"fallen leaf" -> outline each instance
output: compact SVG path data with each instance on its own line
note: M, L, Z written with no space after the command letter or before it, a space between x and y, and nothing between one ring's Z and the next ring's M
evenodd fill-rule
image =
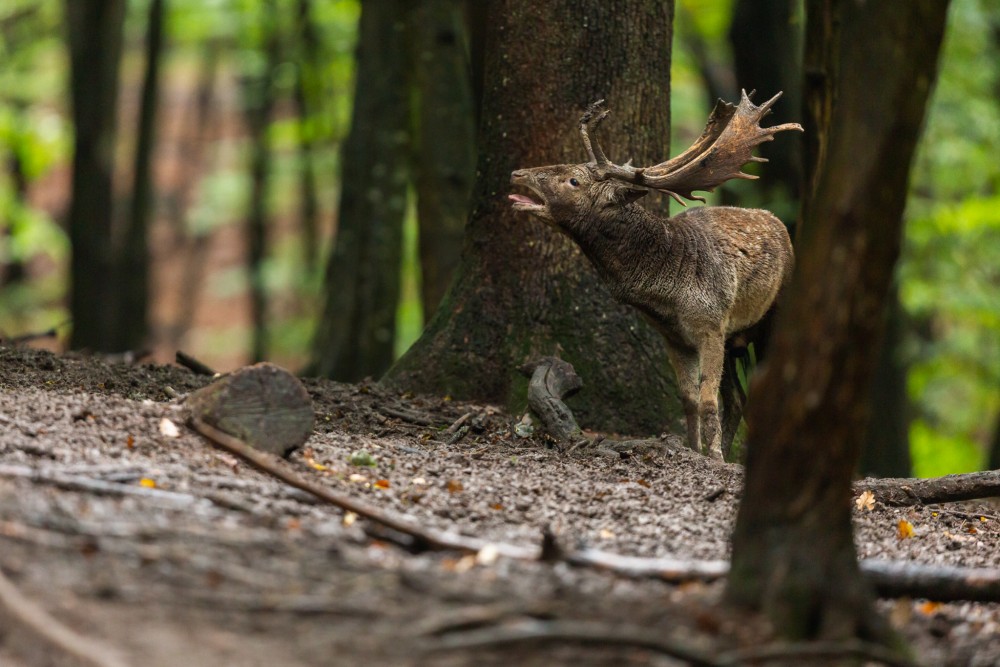
M643 479L639 479L636 483L644 487L649 488L652 486L651 485L647 480Z
M503 505L500 503L495 503L490 506L492 510L496 510L498 511L503 509Z
M926 601L917 606L917 610L922 614L927 616L935 614L942 606L942 602L930 601Z
M373 483L373 487L378 489L383 490L390 488L390 484L389 480L385 479L379 479Z
M427 481L425 478L421 477L416 477L411 480L412 484L417 485L427 485Z
M356 473L352 473L348 478L350 482L360 483L368 482L368 478L364 475Z
M616 535L610 530L606 529L602 529L599 534L600 538L605 539L613 539Z
M134 449L135 445L135 440L133 436L132 435L128 435L126 442L126 447L129 449Z
M915 533L914 530L914 526L908 521L904 519L900 519L897 525L897 534L899 539L905 539L913 537Z
M970 525L966 526L965 531L966 532L970 534L974 534L978 533L978 529L974 526L970 524Z
M875 497L872 491L866 489L856 500L856 505L858 510L873 511L875 504Z
M168 418L164 417L159 423L159 431L164 437L171 438L175 438L179 437L180 433L179 429L175 423Z
M463 484L457 480L449 480L446 486L447 490L452 494L462 492L464 488Z
M362 467L375 467L377 464L377 460L371 453L366 450L358 450L351 454L348 460L351 465Z
M154 480L147 478L143 478L139 480L139 485L145 488L156 488L157 484Z
M324 471L328 470L327 466L317 462L311 458L307 459L307 464L314 469L320 471Z
M354 524L358 517L356 513L350 511L346 511L344 515L342 522L343 525L348 527Z

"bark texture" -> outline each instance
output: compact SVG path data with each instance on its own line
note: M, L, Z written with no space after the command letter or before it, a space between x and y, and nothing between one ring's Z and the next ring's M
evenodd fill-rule
M800 235L797 274L777 324L767 365L757 377L749 410L749 449L745 487L733 539L732 571L727 591L731 601L762 610L785 636L887 640L889 630L872 607L873 592L860 578L851 532L849 496L867 417L868 391L883 326L882 314L898 248L911 160L934 77L947 6L946 0L915 0L904 5L831 1L827 7L813 2L810 21L832 20L841 25L839 75L828 80L836 92L825 152ZM828 101L809 100L810 108L827 108Z
M402 224L406 207L408 176L409 117L408 92L406 87L405 4L402 0L363 3L360 21L355 95L351 129L342 151L342 189L335 245L328 262L325 283L325 307L314 344L312 373L349 382L383 374L392 364L402 239Z
M65 0L65 17L70 56L70 85L73 121L75 130L71 195L67 220L71 245L70 294L70 310L73 323L71 347L114 352L114 331L117 320L117 297L112 236L113 195L112 184L118 90L118 76L122 45L122 30L126 2L122 0Z
M488 5L484 106L479 131L479 161L462 260L454 285L419 340L388 374L385 381L393 387L507 404L516 409L524 409L526 382L516 371L527 360L561 351L561 357L575 366L585 386L570 403L582 426L622 432L654 432L673 426L678 412L675 385L662 340L633 310L616 303L574 243L531 218L514 214L505 198L513 169L565 162L580 162L584 155L577 122L585 106L604 97L614 113L602 128L602 144L617 161L633 157L640 164L655 164L667 157L669 130L669 76L672 3L651 0L555 1L501 0ZM648 206L666 208L654 199Z

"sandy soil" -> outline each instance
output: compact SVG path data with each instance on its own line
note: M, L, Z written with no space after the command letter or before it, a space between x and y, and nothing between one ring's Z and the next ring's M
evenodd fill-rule
M723 584L688 583L678 586L555 563L478 560L451 553L412 552L405 538L352 518L246 466L184 427L180 396L209 381L180 368L114 365L92 358L58 357L39 352L0 347L0 569L23 592L73 629L116 648L131 665L488 665L492 664L683 665L649 648L504 641L468 649L447 647L497 631L548 622L593 622L608 630L640 628L711 654L768 641L768 628L716 604ZM436 528L513 544L537 545L547 525L565 545L583 544L623 554L724 560L742 481L740 466L713 462L685 450L617 460L563 455L535 437L519 438L512 429L520 417L486 406L386 393L378 387L306 380L317 414L316 432L291 459L305 475ZM981 567L1000 566L1000 523L995 506L966 504L937 508L890 508L878 505L871 511L855 511L856 539L860 556ZM1000 663L1000 604L929 604L921 600L886 600L879 606L914 647L923 665L992 665ZM0 665L71 665L23 628L0 607ZM458 440L444 430L466 413L469 430ZM901 518L915 525L915 537L900 540L896 528ZM162 433L165 417L181 427L177 438ZM374 466L350 464L356 452L366 452Z

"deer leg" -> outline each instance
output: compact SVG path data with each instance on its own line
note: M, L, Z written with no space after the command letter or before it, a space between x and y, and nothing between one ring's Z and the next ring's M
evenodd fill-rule
M679 391L683 409L685 414L688 446L695 451L700 451L701 443L699 408L700 362L697 351L679 349L668 345L667 350L669 359L677 377Z
M722 434L718 409L718 394L722 375L725 349L725 337L721 332L707 339L701 349L701 366L702 374L700 386L699 409L699 415L709 456L719 460L723 459L721 446Z

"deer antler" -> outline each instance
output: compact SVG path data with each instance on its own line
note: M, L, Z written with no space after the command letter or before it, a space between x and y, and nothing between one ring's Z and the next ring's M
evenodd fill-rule
M765 158L755 156L751 153L760 143L773 140L773 135L783 130L803 130L798 123L789 123L767 128L760 127L759 122L781 96L780 92L760 106L754 105L744 89L739 105L733 105L720 100L716 105L701 136L691 147L676 157L651 167L641 168L610 163L597 141L592 145L588 130L595 131L610 111L601 108L603 99L591 105L581 119L581 134L592 163L591 167L598 180L617 179L668 194L681 204L685 204L681 197L692 200L705 201L704 197L692 194L694 190L711 191L719 185L733 178L754 179L759 177L741 172L743 165L749 162L767 162Z

